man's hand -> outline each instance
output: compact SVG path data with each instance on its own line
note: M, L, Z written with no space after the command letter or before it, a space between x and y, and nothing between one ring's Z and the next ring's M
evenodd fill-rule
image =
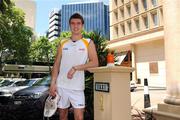
M56 95L56 89L57 91L56 84L55 83L51 83L49 91L49 95L53 96L54 98Z
M69 79L72 79L75 72L76 72L76 68L74 67L72 67L69 71L67 75L68 80Z

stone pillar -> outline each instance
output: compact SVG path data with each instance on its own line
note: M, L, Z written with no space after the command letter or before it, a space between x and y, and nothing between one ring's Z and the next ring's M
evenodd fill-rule
M144 110L145 112L153 114L156 118L158 120L180 120L180 54L179 56L180 50L180 11L180 0L163 0L163 5L164 25L164 31L165 51L166 71L166 79L167 91L167 95L165 99L164 100L165 103L162 103L158 104L158 108L153 110L147 109Z
M132 68L128 67L117 66L109 67L102 67L92 68L88 70L94 73L94 120L131 120L131 107L130 88L130 72L132 72Z
M180 105L180 54L180 21L180 0L163 0L163 5L164 25L164 29L165 37L164 35L165 47L165 54L166 68L166 72L167 90L167 96L164 101L166 103L171 104Z
M135 45L131 45L131 51L132 63L132 67L135 69L132 73L132 80L137 82L137 76L136 63L135 50Z
M180 49L180 21L179 23L180 17L180 0L163 0L163 5L164 25L164 35L165 51L166 71L166 79L167 91L167 95L165 99L164 100L165 103L162 103L158 104L157 111L156 109L152 110L147 109L143 110L148 113L153 113L157 120L180 120L180 55L179 57Z

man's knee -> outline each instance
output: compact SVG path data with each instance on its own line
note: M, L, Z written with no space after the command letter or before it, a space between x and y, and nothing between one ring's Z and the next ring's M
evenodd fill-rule
M75 109L74 112L75 116L75 120L83 120L84 114L84 109Z
M60 109L59 112L60 120L67 120L68 113L68 109Z
M75 120L83 120L83 115L76 115L75 118Z

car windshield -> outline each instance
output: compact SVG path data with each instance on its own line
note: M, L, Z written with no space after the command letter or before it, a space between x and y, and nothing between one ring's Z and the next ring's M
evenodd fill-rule
M13 82L14 84L14 81L4 80L0 85L0 87L8 86L12 84Z
M32 84L36 81L34 80L27 80L23 81L19 81L14 84L14 86L32 86Z
M33 85L34 86L49 86L50 84L51 77L49 76L47 77L45 77L40 80Z
M2 83L4 81L0 79L0 83Z

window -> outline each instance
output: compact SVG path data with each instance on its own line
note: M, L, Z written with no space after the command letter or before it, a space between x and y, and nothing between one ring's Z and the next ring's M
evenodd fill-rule
M47 77L45 77L40 80L33 85L34 86L49 86L50 85L51 77L49 76Z
M117 0L114 0L115 5L117 6Z
M118 26L115 26L115 36L118 36L118 33L119 29L118 31Z
M130 5L125 6L127 7L127 10L130 17L131 14L131 9Z
M148 18L149 17L145 16L143 18L144 25L146 29L149 27L148 22Z
M131 23L131 21L128 21L127 23L130 34L132 32Z
M120 9L121 15L121 17L124 18L124 9L122 8Z
M163 10L164 9L160 8L160 12L163 18Z
M139 31L140 30L139 19L135 19L135 23L137 31Z
M139 13L138 3L136 3L138 2L134 3L134 7L137 14Z
M116 20L118 20L118 14L116 10L114 13Z
M151 0L152 4L154 7L157 6L157 0Z
M124 0L121 0L122 5L124 2Z
M158 19L157 12L153 12L155 13L152 13L152 18L154 26L157 26L158 24Z
M121 24L121 30L123 34L124 36L125 34L125 29L124 24Z
M145 10L147 10L147 0L142 0L142 3Z

